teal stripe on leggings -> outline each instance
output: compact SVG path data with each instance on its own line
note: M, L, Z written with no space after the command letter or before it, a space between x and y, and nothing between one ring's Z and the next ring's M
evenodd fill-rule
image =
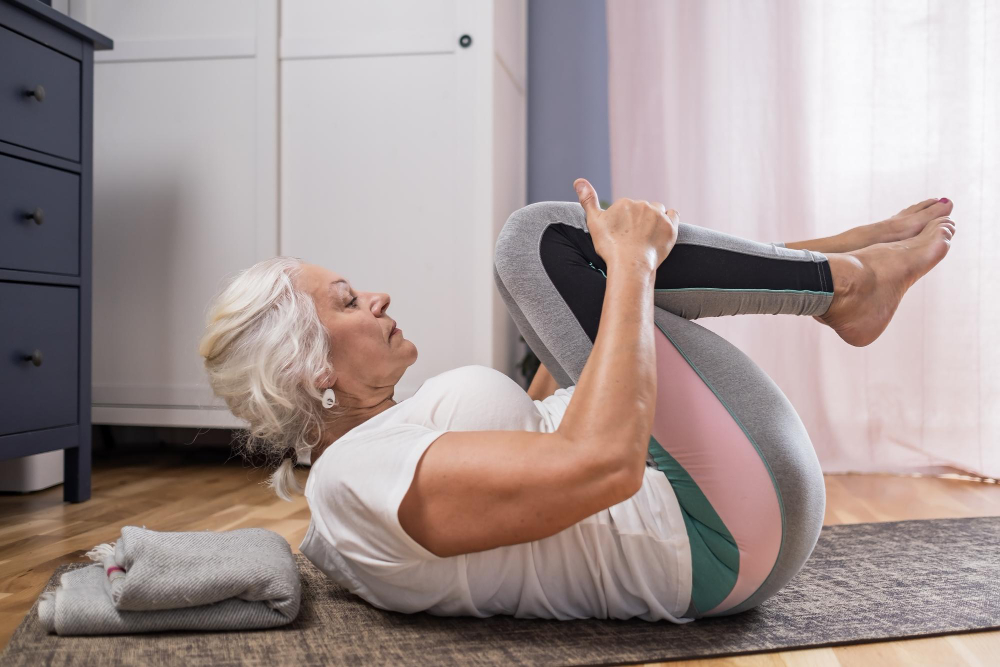
M677 497L684 520L691 547L692 569L692 600L698 613L701 614L717 606L734 589L739 569L740 554L735 540L704 494L685 469L651 436L648 450L658 468L667 478Z

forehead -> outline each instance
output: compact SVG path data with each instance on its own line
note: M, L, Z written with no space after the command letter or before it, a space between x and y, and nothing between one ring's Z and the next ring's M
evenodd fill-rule
M322 294L337 294L350 287L349 280L345 277L330 270L320 266L310 264L305 266L304 276L311 292Z
M350 287L347 280L342 278L339 278L328 283L325 289L328 294L334 295Z

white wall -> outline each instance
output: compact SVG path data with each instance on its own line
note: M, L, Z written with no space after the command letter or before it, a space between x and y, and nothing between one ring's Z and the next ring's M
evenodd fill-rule
M139 3L128 0L66 0L67 13L115 39L115 49L95 56L95 133L93 419L95 423L191 426L240 426L207 385L196 345L204 329L204 310L225 277L273 254L293 255L344 274L359 289L387 291L392 297L389 313L419 349L419 358L396 387L397 401L411 395L427 377L467 363L493 366L522 381L514 368L524 349L493 283L491 265L495 238L510 212L526 204L525 150L526 2L508 0L344 1L306 0L173 0L169 3ZM470 49L457 44L461 34L473 35Z

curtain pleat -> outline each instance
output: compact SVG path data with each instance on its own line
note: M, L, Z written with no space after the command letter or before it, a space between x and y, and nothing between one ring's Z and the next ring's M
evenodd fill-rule
M756 316L699 320L746 352L775 380L798 410L826 472L905 472L947 465L987 477L1000 477L1000 301L994 289L1000 281L1000 2L993 0L766 1L762 0L615 0L607 3L612 196L660 201L678 210L684 221L763 241L796 241L833 235L851 227L888 218L911 204L934 196L951 198L958 230L948 256L908 291L886 332L868 348L852 348L811 318Z

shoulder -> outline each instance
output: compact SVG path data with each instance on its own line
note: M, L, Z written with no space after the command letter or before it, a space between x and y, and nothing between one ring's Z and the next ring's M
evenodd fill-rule
M413 405L420 407L428 422L442 428L458 430L488 430L496 428L519 428L523 417L537 417L532 400L524 388L504 373L488 366L478 365L467 365L442 373L428 381L413 398L418 399Z
M414 396L414 406L425 400L436 403L446 403L455 401L468 402L493 402L508 403L512 401L530 400L525 389L504 373L488 366L480 365L466 365L442 373L427 380Z
M359 567L373 566L376 571L390 564L425 560L437 558L412 539L403 529L398 520L398 509L413 479L418 462L428 447L443 433L418 424L403 423L385 426L366 435L360 435L332 444L309 473L305 493L311 514L311 521L319 526L319 534L351 565L351 571L360 576Z
M426 450L444 431L435 430L419 424L400 423L333 443L310 470L305 489L305 495L313 511L322 508L339 513L346 512L359 516L379 515L385 518L391 518L413 479L417 464Z
M493 368L483 365L473 364L459 367L441 373L425 381L424 385L435 384L468 383L493 383L512 384L517 387L520 386L505 374Z

